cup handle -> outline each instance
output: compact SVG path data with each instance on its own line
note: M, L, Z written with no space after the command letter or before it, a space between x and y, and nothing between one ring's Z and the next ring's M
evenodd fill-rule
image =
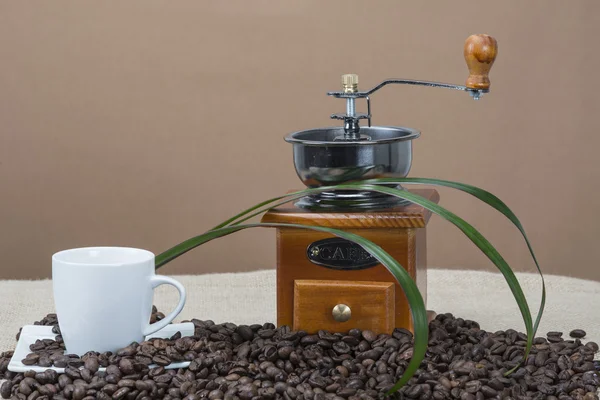
M165 327L174 320L175 317L180 313L184 306L186 299L186 291L181 283L169 277L160 275L155 275L150 278L150 283L153 289L161 285L166 284L174 286L179 291L179 302L173 311L160 321L150 324L144 329L143 334L145 337Z

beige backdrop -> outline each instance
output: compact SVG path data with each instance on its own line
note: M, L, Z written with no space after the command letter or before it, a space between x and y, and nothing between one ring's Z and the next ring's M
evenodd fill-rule
M141 247L157 252L211 227L245 207L300 185L292 165L291 146L281 139L287 132L331 124L329 113L343 111L343 103L324 94L338 88L340 73L359 73L363 89L391 76L461 83L467 78L462 53L463 40L472 33L490 33L499 41L499 56L491 74L493 92L477 103L461 92L417 87L390 87L373 97L375 123L419 128L423 136L415 142L412 176L445 178L478 185L500 196L520 216L546 272L600 279L599 179L598 86L600 3L596 1L411 2L387 1L94 1L1 1L0 5L0 278L33 278L50 276L50 254L64 248L93 245L121 245ZM274 232L264 231L244 232L203 246L166 267L164 273L239 271L274 267L275 258ZM442 190L442 203L481 229L517 270L532 270L524 243L509 222L468 196ZM490 263L451 225L434 217L429 230L429 265L444 267L491 268Z

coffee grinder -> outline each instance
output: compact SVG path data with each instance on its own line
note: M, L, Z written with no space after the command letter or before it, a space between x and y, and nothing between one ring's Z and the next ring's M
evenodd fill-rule
M341 332L356 328L389 334L397 327L412 330L412 322L407 301L400 286L390 272L359 245L331 235L306 229L278 228L277 237L277 323L313 333L322 330ZM467 92L475 101L490 90L488 74L497 54L497 44L494 38L481 34L468 37L463 48L470 75L464 86L417 80L387 79L368 91L359 91L357 74L342 75L342 90L326 94L346 101L345 114L332 114L331 118L343 122L340 126L304 130L286 135L285 140L293 145L294 166L299 177L307 187L312 188L381 177L407 177L412 161L412 141L421 134L413 128L372 125L370 97L382 87L392 84L403 84L453 89ZM427 292L426 227L431 213L419 206L388 195L366 191L328 191L306 197L273 209L263 216L263 222L314 225L340 229L361 235L379 245L399 262L416 282L425 300ZM439 202L438 193L432 189L409 189L434 202ZM366 99L367 113L356 112L356 99ZM360 126L365 119L368 126Z

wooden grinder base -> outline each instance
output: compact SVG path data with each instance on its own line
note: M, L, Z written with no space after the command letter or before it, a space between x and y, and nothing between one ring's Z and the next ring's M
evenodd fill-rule
M342 332L352 328L367 329L380 333L390 333L396 327L412 330L412 322L406 298L400 286L386 268L380 264L362 270L341 270L329 268L312 263L307 256L307 248L315 242L333 236L323 233L304 229L278 228L277 233L277 325L289 325L295 330L303 330L312 333L322 330ZM337 228L360 235L379 245L399 262L416 282L426 301L426 226L431 213L417 205L374 211L350 212L316 212L300 209L291 202L266 213L261 221L273 223L292 223ZM337 322L332 313L333 308L339 304L347 305L351 311L350 319L344 322ZM411 191L437 203L440 198L434 189L415 189Z

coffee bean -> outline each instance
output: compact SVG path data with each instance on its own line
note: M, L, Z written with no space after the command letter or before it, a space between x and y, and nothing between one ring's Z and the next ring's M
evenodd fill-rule
M115 384L119 382L120 376L115 375L111 374L109 374L105 376L105 381L110 384Z
M15 396L15 398L20 399L26 398L28 400L32 400L41 399L43 398L38 390L34 390L29 396L25 397L25 395L21 393L17 394L17 396Z
M43 341L39 340L36 340L33 344L29 346L30 350L33 351L37 351L42 350L46 347Z
M67 365L69 359L67 358L69 357L62 357L58 359L53 363L55 367L61 368L65 368Z
M168 383L171 381L172 377L170 374L167 373L154 377L154 381L158 383Z
M337 393L340 397L344 398L348 398L355 395L358 389L346 387L337 391Z
M570 337L577 338L582 338L586 336L587 334L584 330L580 329L574 329L576 330L572 330L569 334Z
M587 371L593 370L595 369L595 365L593 362L589 361L587 362L583 362L581 365L577 365L573 367L573 370L578 373L583 373Z
M411 386L404 392L406 396L412 399L420 398L418 397L421 396L423 390L421 385L414 385L412 386Z
M132 389L136 387L136 381L129 379L123 379L119 381L117 385L119 388L123 387L127 387Z
M276 347L272 345L266 345L263 349L263 354L266 360L273 361L275 361L278 357L278 351Z
M506 350L507 348L506 344L505 344L501 342L496 342L491 346L490 350L491 354L495 355L499 355L503 354Z
M545 364L548 359L548 352L542 351L538 353L535 358L535 365L538 367L545 365Z
M72 399L75 400L81 400L85 397L86 393L86 392L85 388L81 385L74 385L74 388L72 394Z
M117 400L123 399L130 391L130 388L128 387L123 387L119 389L112 395L112 399ZM72 400L76 400L75 398Z
M221 399L224 397L224 393L220 390L216 389L218 390L214 390L209 393L208 398L210 400L214 400Z
M93 374L88 369L84 368L80 370L80 374L82 379L87 382L90 382L93 376Z
M97 358L95 357L89 357L91 358L87 358L84 364L85 368L89 370L90 372L94 373L98 371L99 367L99 363Z
M48 384L43 385L38 387L37 389L42 396L46 396L51 397L55 395L58 391L58 389L53 385L48 383Z
M597 344L594 342L587 342L585 346L591 349L594 353L597 352L598 352L599 348L598 344Z
M485 385L481 387L481 393L486 397L488 398L497 396L498 392L490 387Z
M154 363L160 366L166 366L170 364L171 363L171 359L168 357L164 355L159 355L161 354L157 355L152 358L153 363Z
M245 342L246 341L250 341L254 338L254 334L253 330L249 327L245 325L241 325L237 327L235 332L239 334Z
M263 330L259 330L257 333L259 337L264 339L271 338L275 335L276 331L275 329L261 329Z
M466 383L464 388L466 392L471 393L475 393L481 390L483 385L482 384L479 380L474 380Z
M38 363L39 355L35 354L34 356L30 357L29 356L21 360L22 364L26 365L27 366L35 365Z
M130 345L117 351L117 355L121 357L133 356L136 352L136 348Z
M27 396L28 396L33 392L32 387L29 383L25 381L21 381L21 382L19 385L19 392Z
M362 338L365 340L370 343L374 341L377 337L377 336L374 332L369 330L366 330L362 332Z
M36 364L42 367L48 367L52 366L52 362L49 357L50 356L45 355L41 355L38 360Z
M557 366L558 366L560 370L565 370L569 369L573 367L573 363L570 357L569 357L565 355L561 355L558 359L557 362Z
M354 349L359 352L364 352L370 349L371 349L371 345L365 340L361 340L357 347Z
M79 368L83 366L84 365L84 361L79 358L71 358L67 361L67 365L68 365L75 368Z
M110 396L112 396L119 388L117 384L107 384L100 390Z
M80 379L81 377L81 375L78 369L74 367L70 366L67 366L65 369L65 373L69 378L74 379Z
M555 390L554 388L547 383L543 382L537 386L537 390L541 393L545 395L550 395L554 394Z
M132 360L128 358L122 358L119 362L119 369L122 375L129 375L135 373L135 371L134 364Z
M335 342L332 347L334 351L338 354L348 354L352 352L350 345L343 341L338 341L340 342Z
M308 335L301 338L300 343L301 344L305 346L308 345L315 344L319 341L319 337L316 335Z
M294 347L290 346L285 346L278 349L278 355L280 359L285 360L289 359L290 356L294 350Z
M60 388L64 389L67 385L72 383L72 379L65 374L61 374L58 378L58 383Z

